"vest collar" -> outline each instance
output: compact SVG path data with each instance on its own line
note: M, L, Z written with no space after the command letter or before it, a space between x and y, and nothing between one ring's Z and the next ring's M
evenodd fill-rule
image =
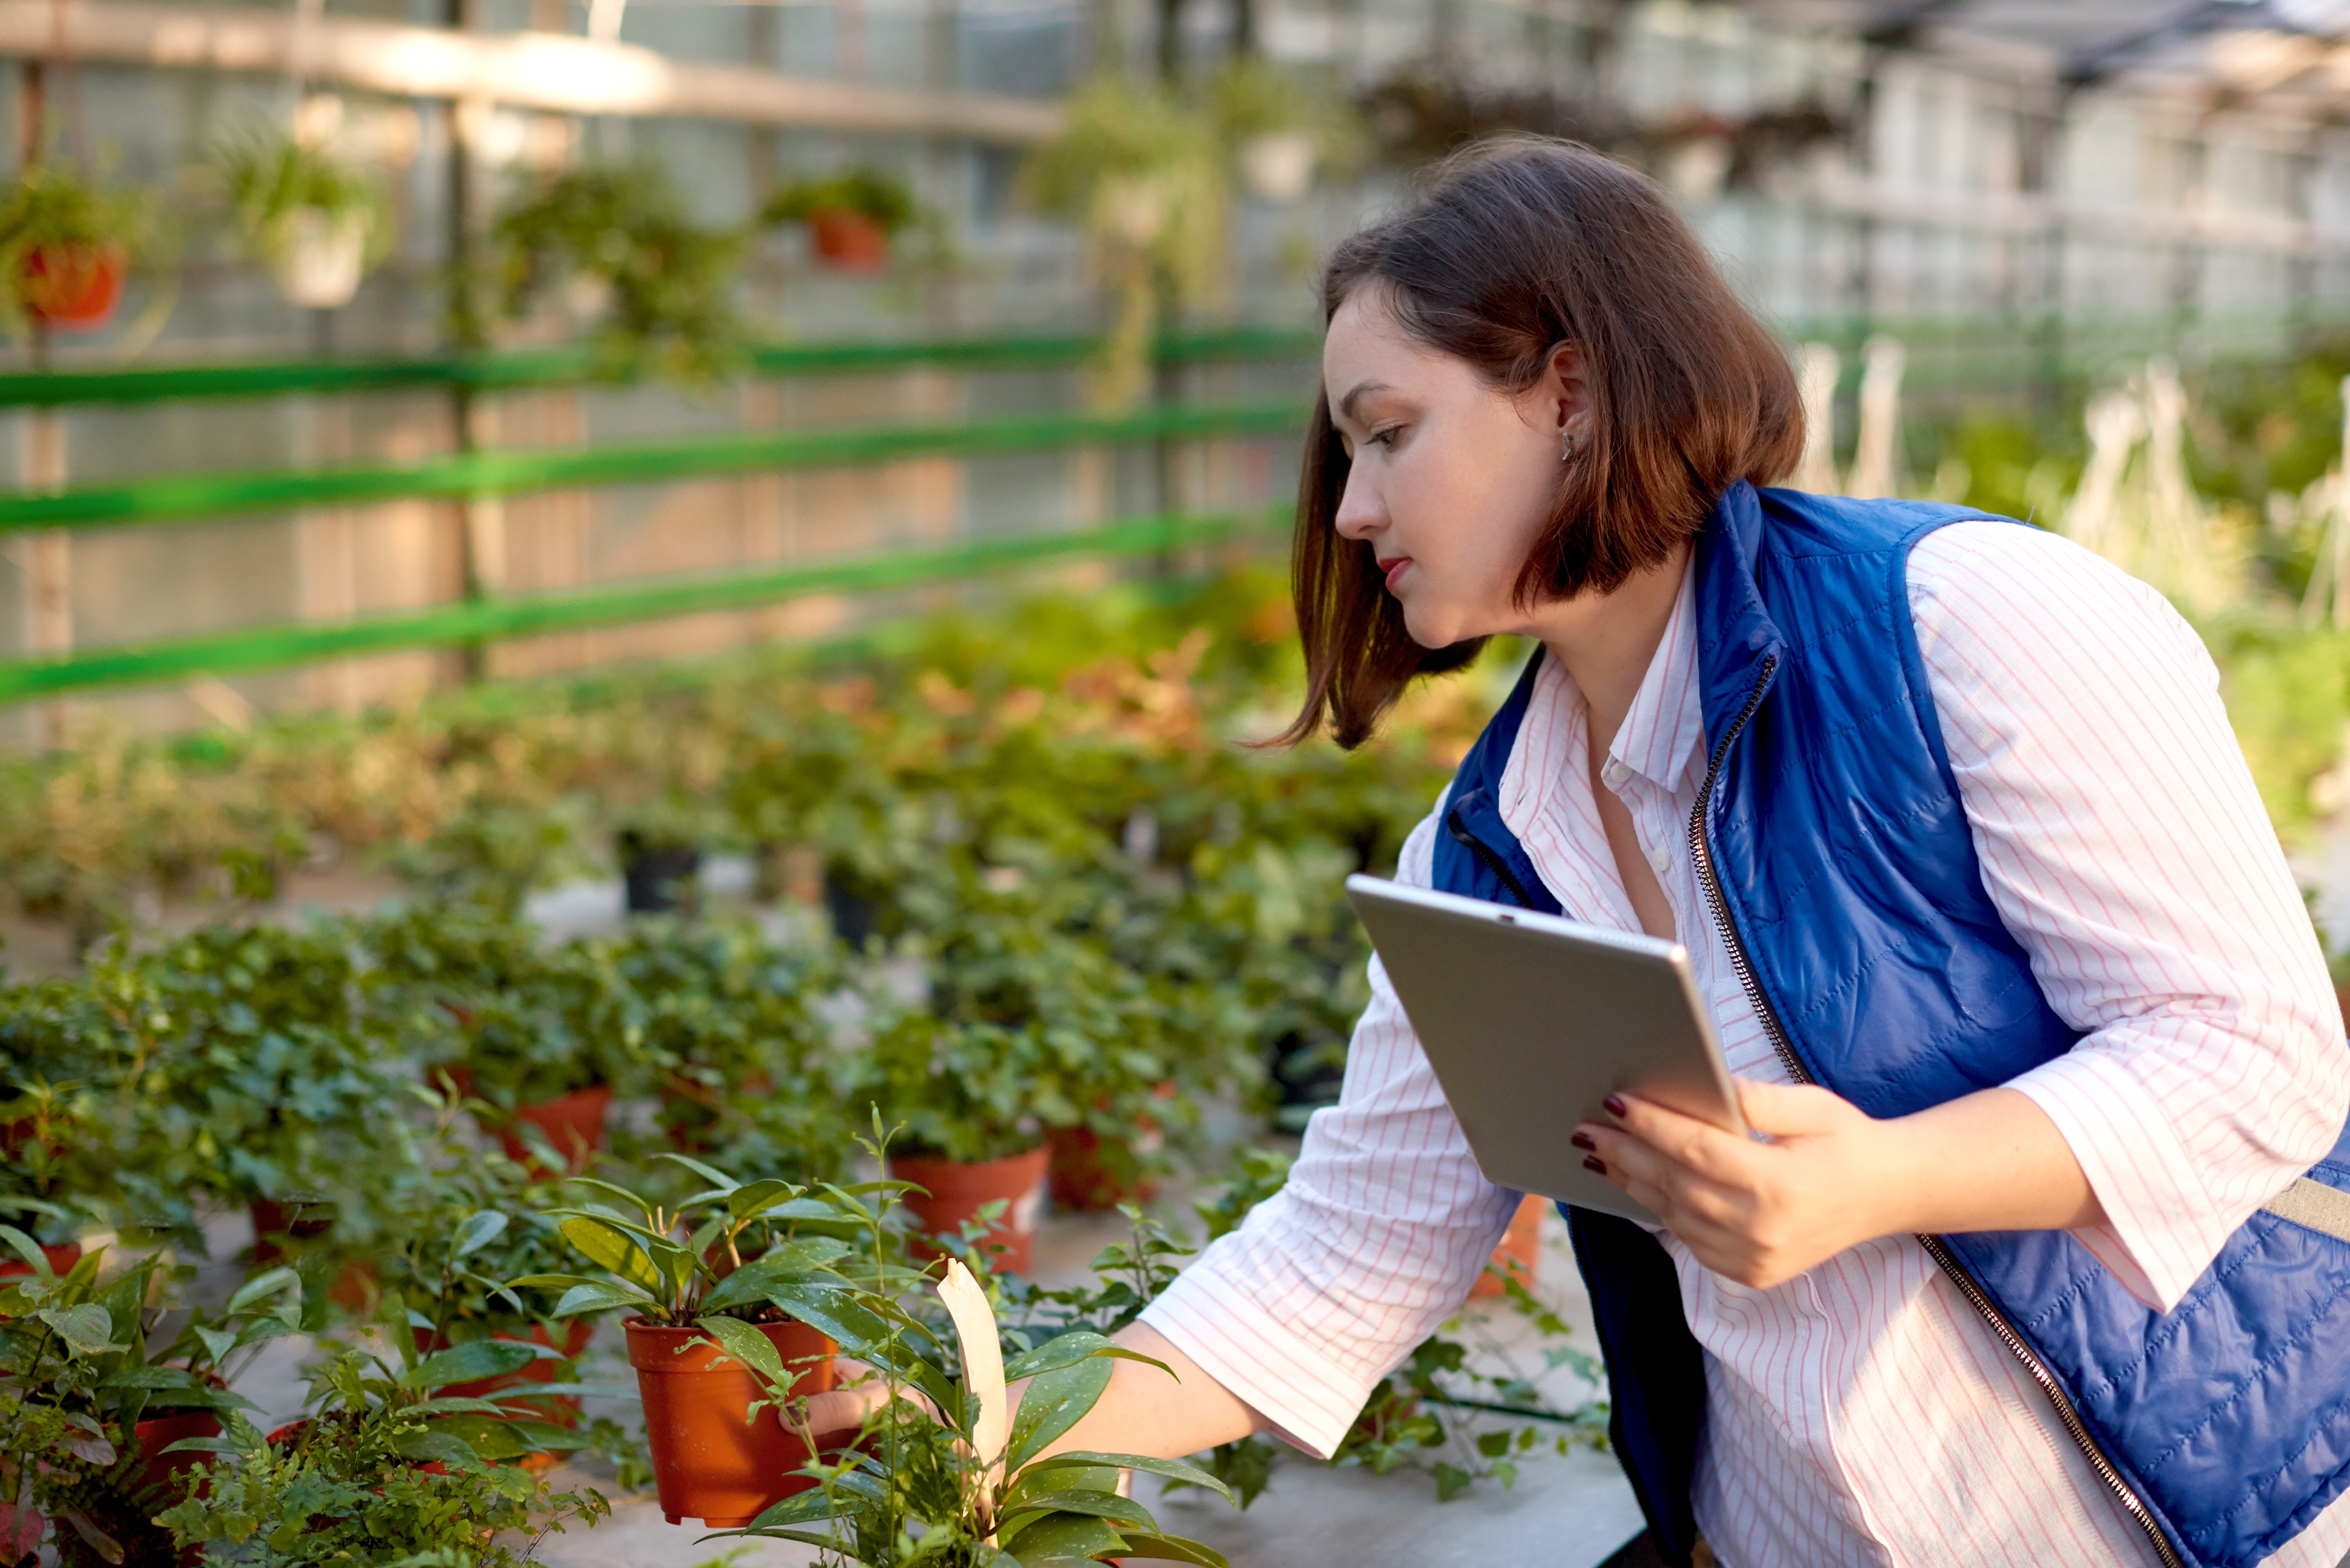
M1735 483L1712 509L1698 538L1692 571L1695 577L1699 681L1709 747L1718 745L1757 688L1765 658L1785 664L1785 639L1761 599L1758 562L1764 525L1761 500L1753 485L1742 479Z

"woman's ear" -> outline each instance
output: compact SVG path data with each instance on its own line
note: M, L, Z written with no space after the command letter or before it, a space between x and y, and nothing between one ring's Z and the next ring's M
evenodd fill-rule
M1572 435L1577 448L1586 444L1590 437L1593 418L1592 397L1584 358L1577 344L1565 340L1553 348L1539 392L1552 426L1561 436Z

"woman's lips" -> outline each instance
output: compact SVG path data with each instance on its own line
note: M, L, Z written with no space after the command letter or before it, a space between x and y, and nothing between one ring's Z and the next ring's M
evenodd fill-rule
M1410 557L1398 557L1384 564L1386 589L1391 594L1396 592L1399 577L1413 563Z

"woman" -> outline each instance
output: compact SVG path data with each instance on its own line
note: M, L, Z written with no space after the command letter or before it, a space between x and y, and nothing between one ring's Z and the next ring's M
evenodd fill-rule
M1515 141L1457 162L1411 209L1352 238L1328 265L1323 393L1308 440L1295 569L1310 692L1294 733L1359 743L1412 677L1464 664L1488 635L1534 637L1539 653L1400 860L1402 879L1675 938L1687 947L1761 1143L1746 1143L1628 1097L1566 1137L1662 1226L1568 1211L1610 1369L1616 1444L1667 1560L1687 1563L1700 1535L1727 1568L2129 1563L2334 1566L2350 1542L2350 1057L2321 950L2229 730L2201 645L2158 596L2061 538L1958 509L1758 491L1799 455L1801 413L1783 355L1737 304L1653 184L1584 149ZM1125 1337L1180 1378L1127 1362L1069 1446L1177 1455L1265 1429L1326 1454L1375 1381L1461 1303L1519 1199L1484 1181L1378 964L1338 1106L1315 1116L1286 1190L1203 1255Z

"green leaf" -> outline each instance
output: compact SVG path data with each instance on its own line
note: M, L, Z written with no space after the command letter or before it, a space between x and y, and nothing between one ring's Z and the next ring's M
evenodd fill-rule
M512 1341L476 1340L428 1355L399 1380L402 1387L425 1389L504 1376L520 1370L539 1358L533 1345Z
M230 1298L225 1309L227 1314L233 1316L243 1313L258 1302L276 1294L290 1286L298 1286L300 1282L296 1271L288 1265L272 1268L251 1277Z
M1109 1490L1064 1488L1040 1490L1017 1495L1008 1494L1000 1510L1007 1521L1016 1514L1037 1514L1069 1513L1094 1516L1146 1530L1156 1528L1154 1520L1141 1505ZM1010 1545L1013 1531L1007 1530L1005 1544Z
M552 1314L558 1319L619 1308L639 1310L659 1305L650 1298L618 1285L588 1282L571 1287L557 1302Z
M687 1168L712 1186L731 1192L742 1185L736 1179L702 1162L680 1153L665 1151L655 1158L674 1163Z
M1113 1368L1107 1359L1089 1357L1071 1366L1039 1375L1030 1382L1014 1416L1006 1464L1016 1473L1027 1461L1072 1428L1094 1407L1108 1385Z
M483 1210L473 1215L460 1227L453 1243L452 1259L462 1259L487 1245L504 1232L509 1223L506 1214L496 1210Z
M476 1457L473 1448L453 1435L429 1428L425 1430L402 1432L392 1443L393 1450L402 1458L420 1462L433 1460L464 1462Z
M576 1250L622 1280L660 1299L666 1299L670 1284L663 1272L655 1266L645 1243L609 1221L579 1215L561 1222L559 1232Z
M31 1237L15 1227L0 1223L0 1240L26 1261L40 1279L54 1279L54 1274L46 1254Z
M1440 1462L1433 1465L1431 1473L1436 1483L1439 1501L1446 1503L1472 1487L1474 1478L1468 1472L1455 1466Z
M1070 1467L1107 1467L1149 1473L1216 1492L1232 1501L1232 1493L1224 1483L1202 1468L1185 1459L1094 1451L1072 1451L1037 1460L1026 1468L1026 1474Z
M820 1522L832 1515L829 1501L821 1487L798 1493L766 1509L753 1521L752 1528L758 1529Z
M1105 1355L1142 1362L1173 1373L1161 1363L1115 1345L1105 1336L1089 1331L1080 1330L1060 1335L1005 1363L1004 1372L1007 1382L1017 1381L1075 1364L1089 1357Z
M729 1194L726 1199L727 1211L732 1219L738 1222L748 1220L790 1202L804 1193L805 1189L779 1179L766 1179L748 1184Z
M716 1340L730 1356L759 1375L773 1389L788 1390L794 1376L784 1365L773 1343L755 1327L738 1319L712 1316L698 1319L695 1325Z
M889 1324L845 1290L827 1289L788 1281L770 1283L763 1293L768 1302L801 1322L822 1332L854 1355L868 1355L876 1353L889 1338Z
M1189 1539L1124 1532L1125 1544L1120 1554L1123 1558L1160 1560L1192 1564L1199 1568L1230 1568L1228 1559L1211 1548Z
M657 1211L655 1206L625 1189L596 1178L581 1176L570 1178L570 1183L603 1192L622 1200L640 1212L644 1217L645 1223L650 1226Z
M1070 1514L1049 1515L1026 1528L1016 1540L1003 1542L1024 1568L1090 1568L1100 1560L1121 1551L1125 1542L1120 1533L1097 1518Z
M49 1325L75 1354L93 1356L124 1348L110 1343L112 1321L105 1308L91 1302L71 1306L41 1308L31 1315Z

